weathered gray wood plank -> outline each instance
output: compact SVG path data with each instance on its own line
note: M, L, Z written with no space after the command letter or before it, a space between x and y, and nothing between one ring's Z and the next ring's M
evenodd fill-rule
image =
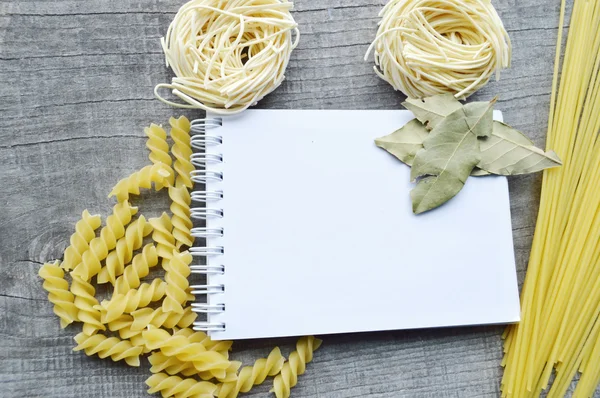
M105 198L114 182L147 163L142 128L150 122L166 123L169 116L182 114L153 99L153 85L169 80L158 41L181 3L170 0L134 1L128 0L30 1L6 0L0 3L0 157L4 161L0 174L0 294L0 386L5 396L58 397L146 397L143 381L149 374L147 364L137 369L71 352L76 327L60 330L36 273L42 261L60 257L82 209L107 214L113 203ZM293 392L295 397L498 397L501 372L501 326L329 336ZM361 60L376 31L377 14L385 1L297 0L295 15L303 35L288 69L286 83L259 105L266 108L384 109L399 108L402 97L372 73L372 63ZM539 146L544 142L558 15L558 1L547 2L504 0L495 2L514 43L513 67L475 96L484 100L498 94L507 122L528 133ZM539 175L511 178L511 203L519 280L523 278L535 223L540 182ZM266 353L275 342L290 349L292 340L237 342L233 356L247 362ZM164 197L142 201L142 212L156 215L165 206ZM266 396L269 385L258 388L251 396ZM202 113L185 111L190 119Z

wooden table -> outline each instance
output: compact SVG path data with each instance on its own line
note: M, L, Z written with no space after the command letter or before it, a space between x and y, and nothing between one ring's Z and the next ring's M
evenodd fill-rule
M0 171L0 306L0 388L3 396L75 397L144 397L148 365L136 368L71 352L78 327L60 329L36 272L44 261L60 258L83 208L106 215L113 203L105 197L116 181L148 163L143 128L151 122L166 123L170 116L182 113L193 119L202 113L171 109L153 98L154 84L168 81L171 72L165 68L159 41L182 1L82 0L34 1L5 0L0 3L0 157L2 164ZM502 326L492 326L329 336L293 392L294 397L499 397ZM297 0L294 14L302 33L300 44L293 54L284 84L258 105L265 108L398 109L404 97L374 75L371 61L363 62L363 56L374 35L383 0ZM513 41L513 67L503 73L500 82L492 82L473 98L486 100L496 95L507 122L530 135L539 146L544 145L560 1L500 0L494 2ZM512 220L519 280L523 280L534 229L540 191L540 174L510 178ZM248 362L268 352L274 341L236 342L233 357ZM157 214L168 202L160 195L143 202L145 214ZM269 382L250 396L268 396ZM293 340L277 340L287 353Z

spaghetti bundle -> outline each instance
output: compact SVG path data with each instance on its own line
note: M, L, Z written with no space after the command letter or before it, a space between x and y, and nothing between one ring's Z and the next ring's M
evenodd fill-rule
M450 92L461 100L467 97L486 84L493 74L498 78L500 69L510 66L511 51L510 40L496 11L489 0L391 0L380 13L381 20L376 38L365 55L365 61L371 50L374 50L375 72L395 88L411 98L421 98Z
M284 74L292 51L298 43L299 33L296 23L290 13L293 4L284 0L192 0L180 8L161 41L167 63L176 75L170 84L158 84L155 88L155 96L163 102L173 106L208 110L218 114L231 114L238 113L253 105L278 87L284 79ZM183 104L164 99L157 91L162 88L171 89L173 94L183 100Z
M553 372L555 377L547 397L563 397L577 373L582 373L572 397L592 397L600 381L600 97L600 0L575 0L570 25L558 91L559 62L566 1L562 1L548 131L547 146L553 148L564 157L564 167L544 171L541 201L528 269L522 292L522 322L508 328L505 337L504 375L502 385L502 397L536 397L548 386Z

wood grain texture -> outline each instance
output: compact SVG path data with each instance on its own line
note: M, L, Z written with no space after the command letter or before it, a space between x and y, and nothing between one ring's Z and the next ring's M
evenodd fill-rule
M145 397L144 379L149 375L147 363L138 369L72 352L77 326L61 330L36 274L43 261L60 258L83 208L106 215L113 203L105 198L114 182L148 163L142 128L151 122L166 123L170 116L182 114L153 99L153 86L171 77L165 66L158 41L182 2L170 0L135 1L131 0L3 0L0 4L0 153L3 166L0 170L0 307L0 388L4 397ZM499 397L502 326L328 336L292 395L296 397ZM397 109L404 98L372 73L372 63L361 60L374 34L383 0L297 0L294 14L302 33L300 44L293 54L284 84L260 103L263 108ZM544 145L560 1L498 0L495 4L513 41L513 66L473 98L484 100L497 94L507 122L530 135L538 146ZM519 278L523 280L537 213L540 175L510 178L512 219ZM233 357L247 362L266 353L275 342L289 349L293 340L236 342ZM165 198L158 196L143 201L143 213L153 215L165 208ZM249 397L268 396L269 384L256 389ZM185 112L189 119L202 116L200 112Z

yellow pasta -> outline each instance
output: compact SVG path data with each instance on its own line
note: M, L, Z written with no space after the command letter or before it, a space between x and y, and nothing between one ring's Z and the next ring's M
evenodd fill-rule
M148 127L143 130L148 138L146 146L150 151L149 158L152 163L155 164L161 163L169 167L164 169L170 174L166 179L168 185L170 186L174 184L174 172L171 167L172 163L172 159L169 153L169 146L167 142L167 134L162 127L153 123ZM156 187L159 191L163 187L161 182L155 182Z
M168 184L168 180L171 175L170 170L169 172L170 167L162 163L157 163L157 164L145 166L140 170L121 180L116 184L110 193L108 197L116 196L118 202L122 202L129 199L130 194L139 195L140 193L140 189L151 189L153 183L156 190L158 190Z
M173 237L175 238L176 246L178 249L182 246L192 247L194 239L191 234L191 229L193 225L190 215L190 211L191 197L187 187L183 185L176 187L169 187L168 192L172 202L170 208L173 215L171 220L173 227Z
M191 125L189 121L184 115L178 118L171 117L169 121L171 128L171 137L174 142L174 144L171 150L175 158L174 166L173 166L177 174L175 183L178 187L183 185L188 188L193 188L193 183L190 174L194 167L191 161L192 150L190 133Z
M178 314L170 312L164 312L161 307L154 309L147 307L135 311L130 314L123 314L118 318L108 323L109 330L114 331L118 331L121 338L127 339L140 334L149 327L161 328L160 327L171 329L175 327L186 328L193 323L197 315L192 311L190 307L187 307L182 314Z
M271 392L274 392L277 398L288 398L290 395L290 391L297 383L297 377L305 372L306 364L312 361L313 355L313 351L318 349L323 341L312 336L303 337L298 340L295 351L290 354L289 359L283 366L279 375L274 378L274 386Z
M101 224L101 219L100 215L92 215L85 209L82 214L82 218L75 224L75 233L72 234L70 238L70 246L66 248L64 255L64 259L60 266L67 271L73 270L72 269L81 262L81 256L89 247L89 243L95 236L95 230L99 228Z
M502 397L538 397L553 381L546 396L550 398L564 397L577 374L581 374L573 397L593 397L599 379L600 351L597 347L600 329L600 171L600 4L596 1L574 0L568 35L561 72L560 61L566 2L562 0L560 17L546 146L555 149L564 160L563 167L544 171L539 212L526 276L521 293L521 322L510 327L505 334L503 365L505 369L501 385Z
M82 261L72 270L72 275L76 275L86 281L90 281L101 269L101 261L106 258L110 250L115 248L118 240L124 236L125 232L125 227L131 220L132 216L137 213L137 207L131 207L127 200L114 206L113 213L106 219L106 225L101 231L99 237L92 239L89 245L89 249L82 254Z
M280 351L279 347L275 347L266 359L264 358L258 359L253 366L247 366L241 369L236 382L224 383L219 388L217 395L218 398L236 398L240 392L248 392L254 385L258 385L263 383L267 376L275 376L279 374L284 364L285 360Z
M190 378L183 379L177 376L170 376L164 373L156 373L146 380L146 383L150 388L146 391L151 394L160 392L163 398L171 397L182 398L213 398L213 394L216 388L215 384L205 381L201 381L199 382Z
M160 329L151 329L143 332L142 336L146 342L146 346L151 350L160 349L162 353L168 356L175 357L181 361L192 362L194 366L199 372L203 372L207 371L213 373L213 371L226 370L230 365L229 360L220 352L209 350L201 343L193 343L186 337L182 335L177 335L173 336L164 330Z
M115 337L108 337L101 334L97 334L89 336L84 333L80 333L73 338L78 344L72 351L79 351L83 350L89 356L96 354L101 358L105 358L110 357L114 362L124 360L129 366L140 366L140 362L139 357L142 353L142 347L133 346L128 340L121 340Z
M183 313L183 306L188 299L188 295L187 290L189 286L188 276L190 275L191 271L189 266L192 260L192 255L188 252L179 253L174 250L173 257L167 262L163 262L163 267L166 271L165 275L165 279L167 283L166 296L162 304L162 308L165 312L169 311L177 313Z
M105 266L99 271L97 279L98 283L103 283L110 282L114 284L117 276L120 276L124 271L125 264L129 263L132 260L133 252L141 247L145 236L149 235L152 230L152 226L147 222L144 216L140 216L137 220L133 221L126 229L124 238L119 239L114 250L109 253L105 262Z
M149 221L153 228L152 238L155 242L158 255L159 256L164 259L171 259L173 252L176 248L175 243L175 239L172 233L173 227L171 219L164 211L159 218L151 218Z
M53 263L47 263L42 266L39 271L39 276L44 278L43 287L48 293L48 300L54 304L54 312L60 319L61 328L64 328L73 322L78 320L78 309L74 303L75 297L69 290L68 282L64 278L64 270L58 265L61 264L57 261Z
M143 283L136 289L131 289L125 294L114 294L110 300L106 300L101 303L101 322L106 324L117 319L124 313L130 313L138 309L146 306L152 302L156 302L164 297L166 289L166 282L158 278L153 280L151 284Z
M101 312L94 307L99 305L98 301L95 297L95 288L90 283L75 275L71 275L72 277L71 291L74 296L74 304L78 310L77 317L83 324L83 333L90 336L99 330L107 330L100 320L101 316Z
M156 247L152 243L145 245L141 253L137 254L133 259L130 265L126 266L122 275L117 278L115 282L115 286L114 290L116 294L124 294L131 289L134 289L139 287L141 283L140 279L148 275L150 269L158 264L158 259Z

